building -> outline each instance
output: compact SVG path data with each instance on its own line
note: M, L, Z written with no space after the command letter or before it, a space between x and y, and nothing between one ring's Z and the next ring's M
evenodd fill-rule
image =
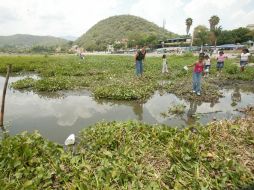
M223 50L233 50L240 49L244 48L244 45L238 44L225 44L217 46L218 49Z
M190 43L191 42L191 38L189 37L179 37L175 38L168 39L163 43Z
M107 47L107 53L111 53L114 52L114 46L112 44L108 44Z
M187 36L189 37L179 37L167 39L164 41L160 41L160 45L161 43L160 47L174 47L185 46L189 46L191 43L191 37Z
M254 24L249 24L249 26L248 24L246 28L251 29L249 30L254 30Z

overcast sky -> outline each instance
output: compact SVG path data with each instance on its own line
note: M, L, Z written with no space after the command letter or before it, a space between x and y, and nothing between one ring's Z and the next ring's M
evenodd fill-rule
M69 35L78 37L87 31L91 27L99 21L112 16L124 14L129 14L142 17L161 26L164 18L166 21L166 29L179 34L186 34L185 19L189 17L193 18L193 24L192 28L200 24L209 26L208 20L213 15L217 15L221 18L220 23L223 29L233 29L241 26L246 27L247 24L254 24L254 0L0 0L0 35L25 34L63 36Z

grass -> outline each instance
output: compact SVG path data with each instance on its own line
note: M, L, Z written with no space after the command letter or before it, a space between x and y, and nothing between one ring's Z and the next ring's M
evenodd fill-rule
M181 97L188 100L213 101L217 101L220 97L218 84L225 80L229 81L244 80L253 80L254 76L254 68L248 68L245 73L240 73L239 68L234 64L235 60L226 60L225 67L222 74L216 78L215 60L211 61L213 62L210 78L214 79L205 79L202 86L203 90L201 97L197 97L190 93L192 80L192 71L186 72L182 67L193 63L197 58L188 54L181 56L168 56L169 62L169 75L161 75L161 57L148 57L144 67L144 77L140 78L135 76L135 70L132 56L115 56L109 55L91 56L87 56L82 60L75 56L0 56L0 72L6 72L6 64L13 64L13 72L18 73L35 72L41 77L37 80L28 79L26 78L11 85L16 89L24 89L33 90L38 92L43 91L53 91L79 89L85 88L91 91L96 99L106 98L104 99L129 100L141 100L145 101L157 90L164 89ZM171 84L159 85L159 81L171 80Z
M248 109L250 117L246 119L239 119L232 121L221 121L212 123L205 127L201 126L195 126L181 130L164 126L152 126L132 121L126 122L112 122L108 123L102 122L80 132L79 137L80 141L74 154L70 151L65 151L61 146L43 139L38 133L30 134L24 133L12 137L8 137L0 142L0 184L3 189L236 189L253 188L254 178L254 157L253 153L254 143L253 109Z

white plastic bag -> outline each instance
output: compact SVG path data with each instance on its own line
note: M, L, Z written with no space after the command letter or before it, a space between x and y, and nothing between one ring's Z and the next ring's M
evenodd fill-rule
M68 146L69 145L73 145L75 142L75 134L70 134L72 135L69 135L65 141L65 145Z

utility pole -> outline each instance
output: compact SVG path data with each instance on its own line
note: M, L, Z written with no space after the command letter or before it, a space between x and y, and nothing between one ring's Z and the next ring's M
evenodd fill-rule
M163 29L165 33L165 29L166 21L167 20L163 19Z
M166 21L164 17L163 22L163 31L165 37L166 35L166 28L165 30ZM162 46L163 49L164 47L165 41L164 43L164 38L163 36L163 40L161 44Z

